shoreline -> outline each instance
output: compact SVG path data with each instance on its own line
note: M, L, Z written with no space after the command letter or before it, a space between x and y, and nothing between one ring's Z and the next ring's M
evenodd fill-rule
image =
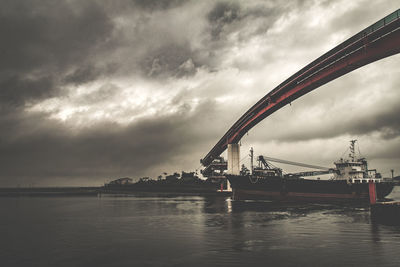
M38 187L36 188L0 188L0 197L13 197L17 196L24 197L47 196L49 197L68 196L94 196L98 197L107 196L134 196L132 195L141 196L231 196L232 192L220 191L190 190L179 191L179 189L174 190L171 188L164 188L168 190L156 189L142 190L130 188L114 189L110 189L103 187Z

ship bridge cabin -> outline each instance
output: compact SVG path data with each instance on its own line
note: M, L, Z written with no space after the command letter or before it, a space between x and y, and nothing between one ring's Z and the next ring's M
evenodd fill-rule
M377 182L381 182L381 174L376 172L376 169L372 170L368 170L367 162L364 157L356 160L347 160L341 159L335 163L337 171L335 175L334 179L339 180L347 180L352 183L367 183L371 181L376 183Z
M336 173L334 179L339 180L346 180L350 183L366 183L371 182L378 183L382 181L381 174L376 172L376 169L368 170L368 166L366 158L357 158L355 152L355 144L357 140L350 140L350 150L349 159L345 159L341 158L339 161L335 162L336 168Z

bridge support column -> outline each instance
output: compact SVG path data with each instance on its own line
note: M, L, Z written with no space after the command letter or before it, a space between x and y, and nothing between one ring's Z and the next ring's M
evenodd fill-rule
M240 175L240 148L239 144L228 144L228 160L227 173L229 174ZM230 184L228 180L227 183L227 190L231 190Z

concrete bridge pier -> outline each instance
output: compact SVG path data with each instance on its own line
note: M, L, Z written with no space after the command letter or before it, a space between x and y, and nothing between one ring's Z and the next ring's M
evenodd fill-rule
M240 148L239 144L228 144L228 160L227 173L229 174L240 175ZM231 191L232 190L230 184L228 180L227 182L227 190Z

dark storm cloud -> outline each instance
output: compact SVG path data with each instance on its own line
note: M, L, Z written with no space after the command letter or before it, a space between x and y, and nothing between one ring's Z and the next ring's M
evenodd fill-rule
M26 103L26 102L35 101L47 98L57 94L57 87L56 87L52 77L47 76L43 77L38 77L34 78L15 75L2 79L0 79L0 104L12 107L20 106Z
M68 176L86 178L100 178L120 176L137 176L150 174L158 163L168 161L173 162L173 158L190 149L187 144L196 139L195 148L205 141L197 124L208 117L203 115L205 110L215 110L215 104L211 102L204 102L192 112L188 112L188 106L184 107L176 114L141 120L126 126L110 123L100 123L88 128L81 130L76 134L61 123L50 121L44 116L39 114L23 115L10 114L9 120L4 118L0 121L1 127L8 131L0 133L0 160L2 164L1 178L24 181L29 184L29 179L44 178L55 178Z
M303 126L296 125L297 128L293 129L288 129L284 132L279 131L267 136L274 140L294 142L317 139L327 139L337 137L343 135L358 136L376 133L383 139L392 139L400 136L400 121L398 117L400 113L400 107L396 105L391 108L393 109L375 113L355 114L355 116L350 116L346 118L345 116L339 116L329 122L321 123L319 119L317 123L309 123L305 122Z
M270 37L269 30L274 27L278 23L282 23L294 13L298 12L298 16L311 5L315 1L289 1L285 2L279 1L249 1L245 2L237 1L219 1L214 3L206 15L208 24L206 33L208 38L203 42L202 50L199 54L208 56L202 57L202 63L212 69L220 69L224 58L231 56L233 48L246 46L251 41L259 37L266 46L270 42L274 43L274 37ZM239 69L261 68L253 62L256 59L265 59L262 61L267 62L281 56L273 51L265 51L265 53L259 53L256 58L239 58L234 61L232 66ZM284 43L292 41L296 41L295 35L286 35ZM275 40L279 43L283 40Z
M74 70L72 73L67 75L64 80L66 83L70 83L78 85L86 82L91 81L100 76L101 72L100 70L95 68L92 66L83 66L85 67L80 67Z
M270 28L274 26L277 20L291 12L293 8L299 6L298 1L283 5L276 5L262 2L255 4L251 2L247 4L237 1L211 1L201 5L197 5L192 1L188 1L180 5L171 5L176 8L171 12L167 7L163 8L144 9L139 12L130 6L124 6L128 13L130 23L122 28L120 45L130 47L129 53L124 53L125 59L121 64L130 71L134 70L142 75L152 78L164 79L171 77L192 76L198 68L204 68L214 72L222 69L221 64L232 48L247 42L258 35L264 36ZM186 16L186 21L180 21L179 16ZM152 7L152 1L147 4ZM189 17L186 13L194 15Z
M219 39L225 25L229 25L235 21L240 19L240 7L238 3L228 2L218 2L208 15L208 19L210 23L211 27L211 34L213 39Z
M347 127L342 131L345 132L347 128L349 133L353 135L357 135L366 134L374 132L379 132L381 137L384 139L391 139L396 138L400 136L400 122L398 114L400 114L400 106L396 104L397 105L392 106L388 106L389 108L381 112L377 112L373 114L369 114L363 117L357 121L351 121L347 122Z
M116 64L110 64L106 66L98 66L92 65L88 64L90 65L80 66L76 66L71 73L66 74L64 79L64 83L77 85L82 84L98 79L102 76L105 75L109 75L113 74L116 70L117 66Z
M244 4L239 1L220 1L222 2L217 2L209 12L207 17L210 27L210 32L213 41L218 41L225 38L232 32L238 32L240 39L237 41L246 41L246 38L254 37L260 34L262 35L267 33L268 29L272 27L276 23L278 19L285 16L294 10L302 8L311 1L290 1L286 3L277 3L280 1L257 2L255 3L251 2ZM257 20L261 20L262 23L257 23Z
M70 152L74 150L71 146L80 145L71 141L72 132L60 123L48 119L49 114L30 114L23 109L27 104L31 105L45 99L67 94L60 89L65 81L75 84L86 82L95 79L102 73L110 70L97 67L98 63L93 60L96 54L107 41L113 30L113 25L109 17L102 8L94 1L6 1L1 1L0 18L0 33L1 37L0 48L1 57L0 64L0 139L1 175L3 179L8 179L12 185L12 179L20 175L24 176L45 175L52 171L47 168L53 166L65 171L64 175L68 175L68 171L60 166L64 159L60 151ZM50 157L55 157L53 162Z
M143 68L148 77L154 77L164 77L162 78L173 76L189 76L194 74L196 67L191 57L193 56L193 50L192 52L188 43L182 45L170 44L159 48L155 51L149 53L149 57L144 59Z
M108 37L112 29L112 25L108 17L102 8L92 1L78 2L74 1L53 3L55 1L31 1L27 2L17 1L3 1L0 13L0 31L3 37L0 46L2 53L2 60L0 64L0 70L5 71L20 70L30 71L39 67L47 71L49 67L59 70L82 61L91 54L91 50L97 46Z
M36 97L41 99L58 93L57 81L71 68L76 74L68 77L71 82L75 77L77 82L82 79L86 81L96 77L95 70L81 70L81 64L91 60L91 56L95 55L95 50L103 44L111 33L113 26L104 10L96 2L88 1L60 1L56 3L52 1L2 1L2 7L0 11L0 34L2 38L0 45L1 56L0 67L0 88L3 101L11 101L17 104L23 104L25 99L32 100Z
M166 1L154 0L134 0L132 1L134 5L140 7L144 9L146 9L151 12L152 11L156 10L172 8L183 4L184 3L189 1L185 0L170 0Z

